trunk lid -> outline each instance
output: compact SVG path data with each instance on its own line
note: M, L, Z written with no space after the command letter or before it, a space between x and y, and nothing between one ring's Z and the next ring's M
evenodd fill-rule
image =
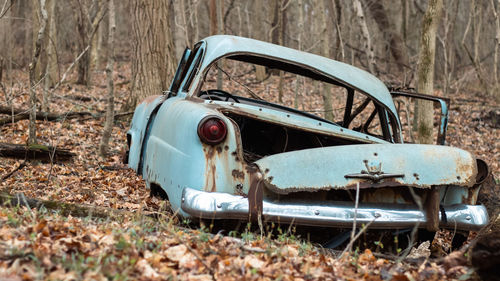
M255 162L262 173L266 187L279 194L285 194L298 191L311 191L335 189L348 189L355 188L358 182L361 188L388 186L410 186L422 188L426 188L436 185L457 185L469 187L474 186L477 169L475 158L468 152L457 148L444 146L413 144L362 144L360 145L349 145L308 149L272 155L262 158Z

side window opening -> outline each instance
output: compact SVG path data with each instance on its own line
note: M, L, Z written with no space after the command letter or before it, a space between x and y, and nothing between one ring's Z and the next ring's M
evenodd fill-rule
M189 57L186 62L179 80L180 86L179 84L179 89L182 89L184 91L188 90L189 88L195 73L197 72L203 53L202 42L198 42L194 47L192 52L191 50Z

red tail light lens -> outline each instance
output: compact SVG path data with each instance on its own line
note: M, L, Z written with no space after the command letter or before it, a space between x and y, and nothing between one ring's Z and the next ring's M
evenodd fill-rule
M214 145L221 143L225 138L227 134L227 129L226 125L223 120L218 117L214 116L209 116L203 119L202 119L198 126L198 134L202 142L209 144Z

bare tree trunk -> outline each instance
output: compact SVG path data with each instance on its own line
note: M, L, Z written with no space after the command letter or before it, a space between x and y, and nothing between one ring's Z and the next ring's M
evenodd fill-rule
M500 7L500 0L497 0L497 6L495 6L494 0L491 0L492 11L495 19L496 26L495 45L494 50L494 54L493 73L495 81L495 93L496 93L495 97L499 102L500 100L500 86L498 72L499 63L498 60L500 45L500 17L499 13Z
M264 17L262 0L255 0L253 3L253 10L255 19L256 20L251 23L254 27L254 31L253 38L255 38L259 40L265 40L265 33L263 24L264 20L265 17ZM256 66L256 76L257 80L262 81L265 79L266 75L266 71L264 66Z
M459 1L454 2L456 3L453 10L451 3L453 2L449 1L444 3L443 28L443 34L442 38L438 33L437 37L443 49L443 57L444 61L443 78L444 82L443 91L443 95L447 96L450 89L450 82L455 69L454 67L455 65L454 60L455 56L454 49L454 29L455 29L458 12L459 5Z
M375 58L370 36L361 3L359 0L353 0L353 8L356 15L358 19L358 23L360 26L362 33L364 45L364 48L366 51L369 71L373 74L376 74Z
M101 23L98 26L94 36L93 35L92 44L90 48L91 54L91 60L90 65L91 63L91 69L100 69L101 65L103 61L107 60L106 55L107 53L106 46L108 39L106 39L108 34L109 27L107 21L103 19Z
M42 102L41 107L42 111L47 112L49 111L49 88L54 86L59 79L58 70L57 56L56 52L57 40L56 15L56 0L49 0L48 3L49 6L48 11L48 34L48 40L46 40L47 45L46 46L47 62L45 71L44 86Z
M44 17L40 13L41 9L39 0L32 0L32 25L31 48L31 53L36 47L37 34L40 28ZM46 69L46 56L45 52L46 40L47 39L46 34L47 30L45 27L44 31L43 38L41 42L40 53L37 63L35 67L35 80L39 81L44 77L44 73Z
M217 0L217 33L219 34L223 34L225 29L223 19L223 12L224 10L223 5L224 1L222 0ZM218 89L222 89L222 81L223 75L222 71L218 68L217 75L217 81L216 81ZM220 62L216 64L220 67L221 67L221 62Z
M86 4L81 1L82 0L78 0L79 9L77 17L77 28L79 35L79 47L78 49L80 53L89 43L88 38L87 32L88 34L87 27L88 29L87 22L87 15L83 6ZM77 84L88 85L89 81L89 70L88 68L90 59L90 55L87 51L82 57L77 66L78 72Z
M336 41L335 46L336 52L335 56L330 55L338 60L345 61L345 56L344 43L343 41L340 27L341 23L341 8L339 0L329 0L331 1L326 1L325 5L328 9L330 11L330 15L331 25L335 26L336 34Z
M44 38L45 30L47 22L47 12L45 8L45 0L40 0L40 13L41 17L40 28L38 31L36 39L31 62L29 66L30 95L30 103L29 134L28 143L30 144L37 143L36 136L36 92L35 88L37 83L35 70L40 54L42 42Z
M321 13L321 31L320 35L321 41L321 54L326 57L330 57L330 51L328 31L329 31L326 12ZM323 98L323 104L325 115L325 119L332 121L334 120L333 109L333 103L331 91L331 85L327 83L323 83L323 90L322 94ZM326 11L327 2L331 0L324 0L319 2L319 11Z
M409 59L406 51L406 47L401 36L395 26L395 24L390 21L391 19L387 14L382 4L382 1L376 0L364 0L368 7L368 11L371 13L373 18L378 26L380 31L384 34L384 36L388 41L390 51L392 56L395 60L398 67L400 71L404 70L404 66L409 67Z
M478 5L476 0L471 0L470 9L470 15L468 23L462 39L462 45L465 50L467 55L473 64L477 77L484 91L488 95L492 94L489 87L488 87L486 79L481 67L479 59L479 47L481 16L483 15L477 15L476 10L481 9L477 8ZM465 41L471 23L472 21L473 33L473 54L469 49Z
M303 0L298 0L298 10L299 14L298 25L297 39L298 47L299 50L302 50L302 40L304 24L304 11ZM302 77L298 75L297 74L295 82L296 80L296 86L294 100L294 108L297 109L299 108L299 84L304 82Z
M417 90L422 93L432 95L433 93L434 72L435 60L435 43L438 24L443 8L443 0L430 0L428 4L427 10L424 16L422 26L422 32L420 41L418 62L417 67L418 68L417 77L418 83ZM418 110L415 117L417 119L418 127L418 137L417 139L419 143L432 143L433 121L433 107L432 102L428 101L418 100L417 104Z
M109 23L108 46L108 60L106 68L107 82L107 86L108 94L106 116L105 124L102 137L99 148L99 153L101 157L105 157L108 151L109 144L109 140L112 132L114 120L114 90L113 77L115 56L114 47L115 44L114 41L116 26L116 22L114 0L109 0Z
M186 47L190 47L188 28L186 20L186 12L184 8L184 0L180 0L176 1L173 1L173 8L175 16L174 17L175 29L174 27L175 41L174 41L176 57L180 57L185 48Z
M165 0L139 0L134 2L133 13L133 50L132 75L133 79L131 100L127 102L126 109L131 109L140 101L148 96L160 94L168 89L170 81L174 74L176 65L174 51L173 38L169 21L167 20L171 15L169 13L169 6L172 2Z
M280 45L284 45L284 37L286 22L286 7L288 4L288 0L279 0L278 13L278 44ZM283 95L284 75L283 71L279 71L279 83L278 88L279 94L278 92L279 102L283 104Z
M209 15L210 21L210 35L214 35L217 34L217 29L218 31L217 24L217 9L216 0L210 0L209 7L209 11L210 17Z
M104 5L98 0L93 0L93 6L94 10L92 14L89 12L83 0L77 0L78 6L77 27L79 35L79 52L81 52L88 46L93 46L92 41L102 19L105 11ZM85 52L78 63L78 76L77 83L80 84L89 86L91 81L91 72L90 68L91 64L91 52Z
M434 71L435 65L435 45L438 24L443 10L443 0L429 0L426 12L423 18L421 40L420 38L419 54L417 68L418 68L417 79L417 90L422 93L427 94L433 94ZM416 111L415 116L418 126L418 143L432 143L433 135L433 105L431 101L417 100L418 111ZM439 228L439 191L435 188L431 188L427 194L427 198L425 203L427 212L427 223L426 228L430 231L437 231Z

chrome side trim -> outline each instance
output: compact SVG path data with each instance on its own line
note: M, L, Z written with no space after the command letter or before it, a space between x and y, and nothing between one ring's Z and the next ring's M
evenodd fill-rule
M354 204L346 202L328 202L321 204L314 202L272 202L264 200L263 205L263 213L264 221L269 221L302 225L337 227L351 227L354 216ZM247 220L249 208L248 199L242 196L223 193L215 193L201 191L189 188L184 188L181 203L182 210L193 217L208 219L236 219ZM392 228L405 228L412 227L418 223L421 228L425 227L425 214L414 206L398 204L364 204L359 206L356 216L356 220L359 225L372 223L370 227L379 229ZM440 227L461 230L478 230L488 224L488 215L485 207L481 205L472 205L458 204L444 207L446 215L446 222L440 217Z

